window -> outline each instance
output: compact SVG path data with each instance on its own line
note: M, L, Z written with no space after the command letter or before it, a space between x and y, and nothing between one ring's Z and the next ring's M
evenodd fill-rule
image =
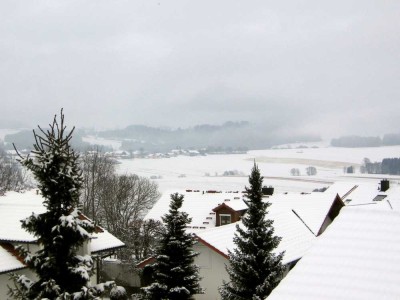
M231 215L229 214L220 214L220 226L228 224L232 223L231 222Z

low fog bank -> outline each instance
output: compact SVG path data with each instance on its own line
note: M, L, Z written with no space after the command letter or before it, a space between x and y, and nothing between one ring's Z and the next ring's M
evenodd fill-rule
M169 129L157 128L140 125L133 125L120 130L103 131L98 133L98 136L104 138L122 140L122 144L121 148L125 150L135 150L144 149L148 151L157 151L162 152L179 148L191 148L196 149L209 148L222 148L222 150L253 150L269 148L275 145L296 142L306 142L319 141L321 137L313 135L293 135L282 132L278 130L272 130L264 126L252 124L248 122L242 121L240 122L227 122L221 125L213 125L205 124L183 129Z
M265 149L276 145L300 142L316 142L321 140L319 136L313 135L289 133L276 128L272 129L264 125L257 125L244 121L234 122L230 121L220 125L212 125L208 124L198 125L193 127L172 129L168 128L153 127L142 125L131 125L123 129L101 131L77 129L74 134L73 142L74 148L83 149L90 146L89 143L84 142L82 138L89 135L102 139L121 141L121 150L132 151L159 152L167 152L173 149L205 149L210 152L241 152L249 150ZM5 135L3 146L7 149L12 149L12 143L15 143L19 148L30 149L34 143L31 130L23 130L19 132Z

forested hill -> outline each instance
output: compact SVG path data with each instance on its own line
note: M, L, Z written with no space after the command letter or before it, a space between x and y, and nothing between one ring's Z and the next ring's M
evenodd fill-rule
M113 139L122 140L122 148L126 150L136 150L143 149L147 151L167 151L178 148L193 148L197 149L204 148L220 148L226 151L230 149L235 150L264 149L279 144L293 142L297 142L318 141L319 137L312 136L290 137L281 135L267 128L255 125L245 121L235 122L230 121L220 125L213 125L205 124L187 128L179 128L175 129L150 127L142 125L132 125L120 130L111 130L99 132L98 136L109 139Z
M18 149L22 149L33 150L33 145L35 142L34 137L31 130L23 130L16 133L10 134L5 135L4 141L5 143L4 147L7 151L13 149L13 142ZM89 147L89 143L82 142L82 137L85 133L81 130L75 130L71 142L72 146L77 150L82 150ZM39 131L36 128L35 131ZM46 128L43 130L47 130Z
M76 129L73 136L72 145L77 150L83 150L91 146L81 139L87 135L94 135L101 138L117 140L122 142L121 149L128 151L141 151L153 153L158 152L168 152L174 149L196 149L194 150L206 149L208 153L235 153L250 150L265 149L275 145L297 142L312 142L319 141L321 138L314 136L300 136L296 135L290 136L281 133L275 128L269 128L266 126L255 125L245 121L235 122L230 121L220 125L215 125L205 124L187 128L179 128L175 129L167 128L160 128L141 125L132 125L123 129L113 130L107 130L98 132L93 130L88 131L81 129ZM34 142L31 130L25 130L12 134L6 135L4 139L5 144L4 149L13 149L12 144L14 142L19 149L31 149Z
M362 147L374 147L385 146L400 145L400 134L385 134L382 139L380 136L374 137L352 136L345 136L337 138L331 140L331 145L335 147L347 147L351 148Z

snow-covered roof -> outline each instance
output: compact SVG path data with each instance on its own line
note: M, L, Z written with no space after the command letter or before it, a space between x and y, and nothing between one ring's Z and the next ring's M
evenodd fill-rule
M240 200L224 201L223 204L224 204L230 208L235 211L240 211L247 210L248 208L247 204L241 199Z
M339 215L326 231L316 241L310 250L287 275L268 298L268 300L283 299L323 299L327 300L332 299L400 299L400 213L395 211L375 210L367 209L360 207L346 207L342 209Z
M368 209L399 210L400 210L400 184L396 181L390 181L390 188L385 191L380 191L379 186L380 181L376 179L376 182L337 182L328 188L326 192L330 192L337 191L342 198L343 202L348 206L362 206Z
M211 210L224 202L227 204L234 205L236 204L230 204L240 201L244 204L241 200L244 195L240 192L236 193L230 192L223 192L219 193L203 191L178 191L178 193L184 195L184 200L182 206L181 211L188 213L192 220L189 226L190 231L196 231L203 229L215 227L215 213ZM161 220L161 217L168 213L169 207L171 200L170 195L177 191L171 191L163 194L162 196L148 213L144 219L150 219Z
M192 219L188 227L188 231L196 233L206 229L216 227L214 207L215 208L223 203L236 211L245 210L247 207L243 200L245 195L241 192L237 193L228 192L214 193L186 191L180 191L179 193L184 195L184 199L181 211L187 212ZM323 223L337 194L316 192L308 194L293 193L287 194L275 194L263 200L274 204L270 206L269 210L277 213L289 211L293 214L293 209L301 219L307 224L314 234L317 234ZM148 213L144 219L150 219L161 220L161 217L167 213L169 209L170 199L170 193L164 193L163 195Z
M387 196L388 197L384 199L386 203L382 203L381 201L381 205L384 206L388 207L389 204L390 209L400 211L400 185L397 183L395 186L394 182L389 189L385 193Z
M339 194L343 201L351 200L349 204L356 204L360 205L370 203L379 191L378 186L379 181L375 182L336 182L325 191L328 192L333 191Z
M330 209L333 204L337 194L314 192L315 193L304 194L298 193L276 194L263 200L272 203L268 209L271 214L275 214L282 212L289 212L293 213L299 217L315 235L317 235L326 218Z
M342 199L345 198L346 195L353 190L353 189L358 187L360 183L359 182L341 181L337 181L328 187L324 193L334 193L339 195Z
M297 260L302 257L304 254L311 246L316 237L302 222L292 211L282 211L275 213L269 213L267 218L274 220L273 227L274 225L275 235L282 237L282 239L275 253L286 251L282 262L287 263ZM234 234L236 231L236 225L243 226L240 220L239 222L210 229L196 233L197 237L199 237L201 242L215 249L223 255L228 256L228 250L232 250L236 247L233 241Z
M115 249L120 248L125 246L125 244L113 235L107 231L103 229L103 231L101 232L97 232L92 235L92 238L90 243L90 247L91 253L95 253L103 251Z
M45 213L45 208L42 203L43 199L40 195L37 195L35 189L24 193L8 192L4 196L0 196L0 241L21 242L34 243L38 239L25 230L21 228L21 223L20 221L28 217L33 213Z
M5 196L0 196L0 241L4 241L16 243L20 242L27 243L37 243L37 238L21 227L21 223L20 221L28 217L33 213L39 214L43 213L47 210L43 205L43 199L41 195L37 194L35 190L31 190L24 193L11 192L7 192ZM90 244L90 248L91 252L97 252L110 249L119 248L124 245L121 241L107 231L102 229L102 232L94 233L92 242Z
M0 243L0 274L9 272L24 268L27 267L21 262Z
M276 250L278 252L285 251L284 263L288 263L296 260L302 257L311 246L314 240L318 234L336 198L336 194L315 192L308 194L293 193L289 194L276 194L263 199L263 201L271 203L267 210L268 211L267 218L274 221L275 235L282 237L280 245ZM196 232L196 234L204 244L209 246L224 256L228 256L228 250L232 250L235 246L233 242L234 234L236 230L236 224L241 224L240 220L239 222L214 228ZM224 202L228 205L232 202Z

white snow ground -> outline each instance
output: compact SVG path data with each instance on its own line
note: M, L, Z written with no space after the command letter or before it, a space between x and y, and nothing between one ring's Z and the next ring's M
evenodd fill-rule
M118 173L134 173L147 177L155 176L162 178L154 180L158 183L161 192L173 190L197 189L204 190L212 189L225 191L242 189L248 182L247 176L237 177L227 177L221 176L225 171L236 170L245 174L249 175L255 159L264 177L264 184L274 186L277 192L310 192L316 188L326 187L337 181L369 181L373 178L380 179L383 175L375 175L359 174L358 167L366 156L372 161L380 161L384 158L391 157L399 157L400 146L392 146L390 147L362 148L335 148L331 147L299 149L283 149L250 151L246 154L228 155L213 155L193 157L185 156L157 159L142 159L122 160L118 168ZM350 165L357 166L357 173L351 175L343 173L343 168ZM309 166L314 166L317 170L317 176L307 176L305 169ZM302 176L291 176L289 171L293 168L298 168ZM395 180L400 180L400 176L383 176Z

